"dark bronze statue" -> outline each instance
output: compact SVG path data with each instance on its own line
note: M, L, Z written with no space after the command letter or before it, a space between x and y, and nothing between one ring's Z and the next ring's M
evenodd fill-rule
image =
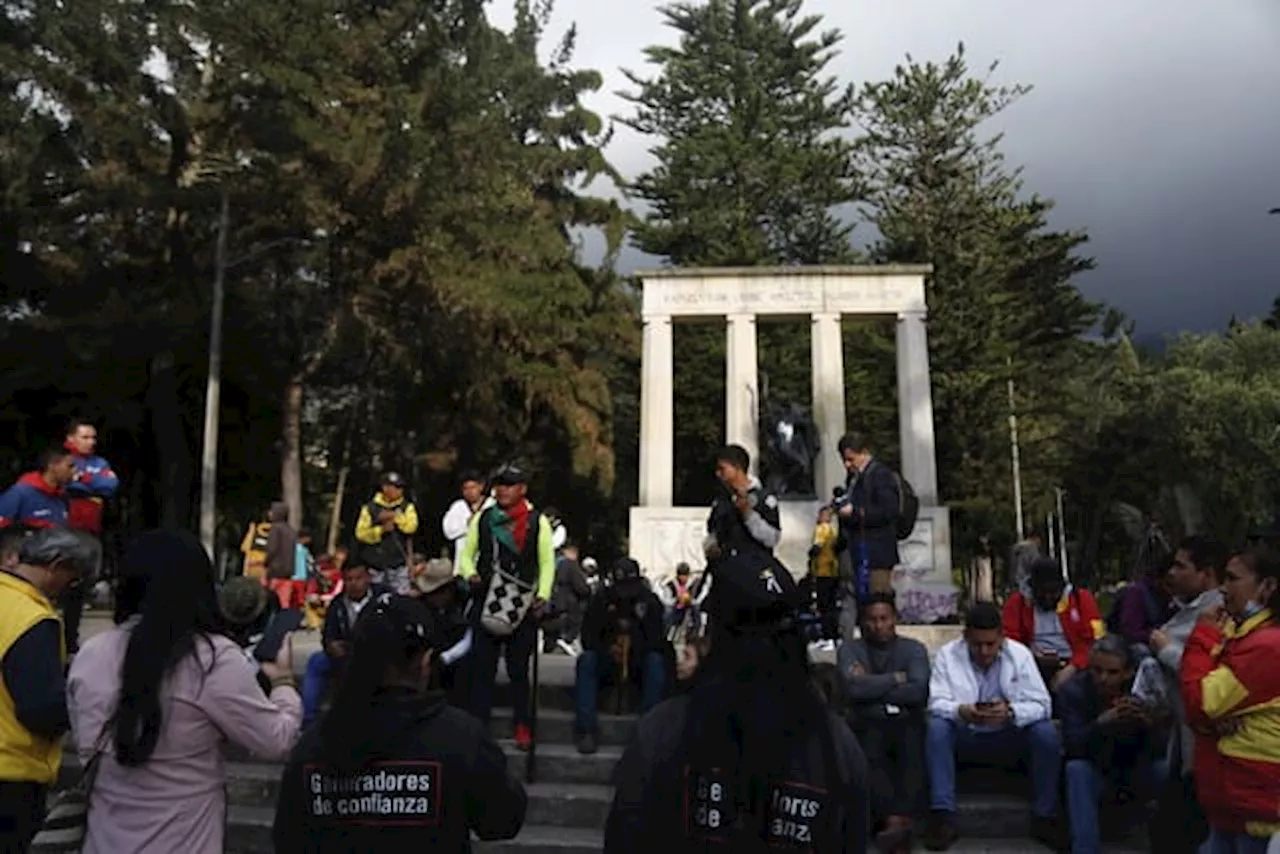
M764 451L761 462L762 479L767 489L780 498L811 498L816 497L815 474L815 461L821 449L817 427L807 408L791 402L785 402L762 421L762 447Z

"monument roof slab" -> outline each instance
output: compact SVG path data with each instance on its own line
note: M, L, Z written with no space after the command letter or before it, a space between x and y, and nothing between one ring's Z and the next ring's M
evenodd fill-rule
M643 314L647 317L692 317L742 314L764 316L808 315L828 313L868 315L926 311L924 280L933 270L930 265L883 265L867 266L715 268L678 268L638 271L643 283Z

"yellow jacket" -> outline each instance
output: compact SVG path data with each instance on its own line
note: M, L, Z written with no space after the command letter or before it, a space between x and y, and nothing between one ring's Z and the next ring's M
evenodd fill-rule
M60 765L62 750L61 740L48 740L31 733L17 720L14 700L0 677L0 781L50 783L55 779ZM7 572L0 572L0 660L6 654L15 641L35 625L47 619L60 620L47 597L31 584ZM59 656L65 665L66 653L64 645Z
M818 523L815 527L813 544L819 548L818 552L812 559L811 567L813 575L820 578L833 578L839 576L839 564L836 546L839 534L837 524L833 523Z

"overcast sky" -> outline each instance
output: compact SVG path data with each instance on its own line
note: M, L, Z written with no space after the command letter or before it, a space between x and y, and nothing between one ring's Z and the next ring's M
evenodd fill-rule
M1025 166L1029 188L1059 201L1054 226L1088 229L1099 267L1078 282L1087 295L1116 305L1138 320L1140 334L1221 328L1232 313L1242 317L1265 314L1280 289L1280 217L1266 214L1280 203L1280 0L1074 0L1070 3L1020 0L808 0L805 7L845 34L842 52L829 69L845 82L885 79L907 52L919 60L943 59L964 40L973 69L999 59L998 81L1033 84L1035 90L1007 112L1003 122L1010 161ZM558 0L552 36L572 22L579 28L577 64L602 71L606 86L586 102L607 117L628 110L615 93L626 85L619 68L645 71L641 51L647 45L674 41L649 0ZM624 175L632 176L647 166L649 141L620 127L608 155ZM490 13L497 22L510 22L509 0L496 0ZM653 262L632 250L622 258L625 270Z

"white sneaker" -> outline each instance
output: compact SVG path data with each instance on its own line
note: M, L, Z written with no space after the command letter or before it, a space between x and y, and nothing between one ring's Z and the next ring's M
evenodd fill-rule
M562 639L557 639L556 643L558 647L568 655L572 657L577 657L578 653L572 644Z

